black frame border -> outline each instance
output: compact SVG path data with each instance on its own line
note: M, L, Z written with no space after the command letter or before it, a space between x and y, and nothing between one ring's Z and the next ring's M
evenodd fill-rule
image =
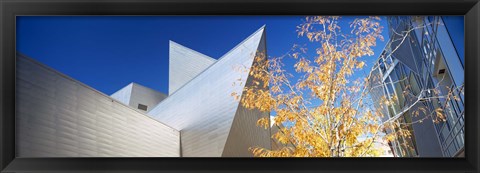
M414 172L479 172L480 159L479 130L478 126L480 122L478 117L480 107L478 103L479 95L478 91L480 47L480 4L478 0L337 0L231 0L227 2L220 0L105 0L0 0L0 119L0 172L109 172L113 171L126 172L259 172ZM266 158L89 158L15 158L15 17L21 15L465 15L465 31L466 79L466 114L465 127L466 131L465 158L325 158L321 159L307 158L288 158L284 159Z

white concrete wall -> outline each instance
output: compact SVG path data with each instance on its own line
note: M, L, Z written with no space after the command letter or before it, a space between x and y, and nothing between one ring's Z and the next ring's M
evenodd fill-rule
M172 128L150 117L145 114L117 101L112 98L89 87L71 78L45 66L29 58L17 55L16 105L16 151L17 157L135 157L180 157L179 131Z

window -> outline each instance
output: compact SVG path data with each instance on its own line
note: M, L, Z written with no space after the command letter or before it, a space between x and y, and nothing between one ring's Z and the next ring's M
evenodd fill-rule
M147 111L148 107L147 105L139 104L138 105L138 109L142 110Z

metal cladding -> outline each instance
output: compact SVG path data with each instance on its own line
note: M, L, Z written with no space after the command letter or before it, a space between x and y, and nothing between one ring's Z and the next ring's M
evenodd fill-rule
M115 100L79 82L22 55L17 55L16 106L16 157L142 157L180 157L179 144L179 131L151 118L147 115Z
M169 96L173 93L178 89L195 77L211 65L217 61L212 58L191 49L190 49L172 41L170 41L169 58Z
M156 105L167 97L168 96L164 94L136 83L130 83L130 84L126 86L120 90L111 95L111 97L125 104L144 112L148 112L149 111ZM141 105L145 106L145 110L141 109Z
M248 75L257 53L265 51L265 31L262 27L218 60L213 59L171 41L170 46L169 96L134 83L128 85L110 96L104 94L86 85L22 55L17 54L16 123L16 133L17 157L188 157L235 157L252 156L249 147L258 146L271 149L270 130L255 126L260 117L268 117L270 113L245 109L231 94L235 92L241 95L245 86L252 85ZM236 71L235 67L245 67L245 71Z
M133 84L134 83L132 83L117 91L111 95L109 96L120 102L127 105L133 106L131 105L130 104L130 98L132 94Z
M156 119L167 124L181 131L181 138L182 156L189 157L221 157L239 104L239 102L232 97L230 93L242 93L248 76L248 72L240 72L233 70L239 66L250 68L258 51L263 51L265 47L265 43L264 28L262 27L222 57L216 62L160 103L148 113ZM254 124L244 124L253 130ZM244 152L251 152L245 147ZM269 141L269 137L264 140ZM257 117L250 116L252 119ZM233 85L236 81L237 85Z

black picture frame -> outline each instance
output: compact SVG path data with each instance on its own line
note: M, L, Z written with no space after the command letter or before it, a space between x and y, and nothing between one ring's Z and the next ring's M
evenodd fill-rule
M157 0L28 0L0 0L0 23L1 29L0 56L0 113L0 168L1 172L145 172L300 172L416 172L479 172L479 117L478 91L480 46L480 5L477 0L323 0L231 0L227 2L223 0ZM20 15L465 15L465 25L466 84L465 147L465 158L307 158L157 158L15 158L15 18Z

